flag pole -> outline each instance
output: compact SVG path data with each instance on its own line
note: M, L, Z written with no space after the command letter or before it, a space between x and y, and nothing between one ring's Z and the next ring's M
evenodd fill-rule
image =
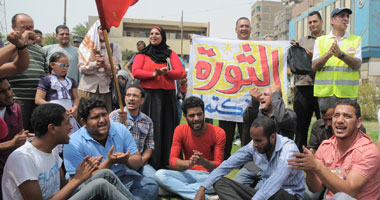
M105 22L103 9L101 0L96 0L96 2L99 18L104 36L106 47L107 52L109 60L110 66L111 64L111 69L113 77L113 83L115 86L117 94L119 104L120 108L120 111L123 112L124 110L123 104L120 92L120 89L117 80L115 67L114 65L112 53L108 37L107 26Z

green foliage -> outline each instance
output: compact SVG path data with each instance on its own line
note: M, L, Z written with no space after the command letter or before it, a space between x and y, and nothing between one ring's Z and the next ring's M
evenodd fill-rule
M89 25L88 22L84 22L86 23L76 25L73 29L72 32L75 36L80 36L85 37L85 36L89 29Z
M122 60L126 60L129 61L135 53L136 52L126 49L123 51L122 52Z
M48 35L47 35L44 37L43 44L45 46L53 44L57 44L58 42L57 37L56 39L55 33L53 33Z
M360 104L362 117L365 119L377 119L377 106L379 103L379 101L376 96L377 92L376 93L376 88L373 84L369 83L361 83L359 87L358 103Z

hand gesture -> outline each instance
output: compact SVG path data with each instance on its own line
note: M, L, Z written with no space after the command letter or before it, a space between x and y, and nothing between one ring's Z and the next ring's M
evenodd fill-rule
M23 47L25 44L25 42L22 37L22 33L20 31L17 31L13 32L7 35L7 40L11 43L17 47Z
M290 44L293 45L297 45L297 43L293 38L290 40Z
M117 120L119 123L126 124L127 118L127 113L124 111L119 110L118 112L118 116Z
M337 43L337 41L335 38L334 41L331 47L330 46L330 51L327 53L330 53L335 56L338 57L340 56L341 52L341 51Z
M313 50L311 50L307 48L305 48L306 52L310 59L312 59L313 55Z
M168 67L162 67L164 68L160 68L160 70L162 74L162 75L166 76L168 73Z
M105 67L105 61L104 56L100 55L101 54L96 54L95 59L96 57L96 63L98 68L103 67Z
M81 182L83 182L86 180L90 177L91 177L93 170L94 172L97 168L99 163L96 164L94 161L96 159L90 159L90 157L88 156L86 156L79 165L77 169L74 177L73 178L73 179L77 179Z
M76 117L77 109L78 108L73 107L67 110L66 111L66 112L68 115Z
M278 85L274 84L270 86L270 87L272 94L275 92L279 92L281 95L281 87Z
M303 152L305 153L298 153L292 154L296 157L295 158L287 160L292 169L309 171L313 171L317 168L318 162L315 157L313 149L307 149L304 145L303 148Z
M260 91L259 92L259 88L255 87L253 87L249 92L250 96L256 101L259 102L260 100L261 95L262 95Z
M114 153L113 150L114 152L114 146L112 146L109 151L108 154L107 158L110 162L112 165L116 163L121 163L126 164L129 158L130 154L130 150L129 149L126 153L118 152Z
M200 152L196 150L193 150L193 154L191 158L189 159L193 160L194 164L201 165L202 165L204 161L203 154Z
M29 131L27 130L22 129L19 133L17 133L11 141L12 142L12 146L15 148L22 146L22 145L26 143L25 142L28 137L34 136L34 133L33 135L29 135Z
M24 31L22 34L22 38L24 41L24 45L29 45L34 44L37 37L35 33L32 31Z

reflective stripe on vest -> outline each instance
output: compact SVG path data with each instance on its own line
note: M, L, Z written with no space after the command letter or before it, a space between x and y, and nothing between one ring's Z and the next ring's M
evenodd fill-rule
M347 65L347 64L338 58L333 55L325 64L322 69L316 72L315 80L314 85L314 96L319 97L323 97L336 96L340 98L357 98L358 94L359 80L359 70L356 70ZM351 35L347 38L344 38L340 47L341 51L345 53L350 56L354 56L354 53L350 52L349 54L347 53L347 49L358 48L361 37L353 35ZM331 38L327 35L317 38L315 45L318 45L320 52L320 56L322 56L328 52L331 46L334 41L334 38Z

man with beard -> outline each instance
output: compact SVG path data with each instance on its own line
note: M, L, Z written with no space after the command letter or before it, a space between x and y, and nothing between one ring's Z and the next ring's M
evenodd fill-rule
M343 199L347 200L352 199L369 200L378 199L380 192L380 169L380 152L372 140L361 131L359 129L362 123L361 113L359 104L354 100L340 100L336 105L332 120L332 124L334 136L322 143L315 154L313 150L303 147L303 153L294 153L295 158L288 160L293 169L302 170L306 171L306 183L311 192L319 192L323 186L327 187L328 191L326 195L326 199ZM341 197L331 198L334 194Z
M266 116L270 117L275 123L278 128L278 134L285 136L292 140L295 132L296 126L296 116L295 112L290 109L285 108L285 103L281 96L281 90L280 86L275 85L271 85L271 86L264 88L262 92L259 91L259 88L255 87L250 90L250 94L252 98L251 101L245 110L243 116L243 120L246 127L253 122L257 117ZM261 182L257 183L259 181L260 171L254 164L253 162L249 162L235 175L234 180L240 183L254 187L255 187L256 183L259 188Z
M209 175L209 173L222 163L226 137L223 129L213 125L205 123L204 108L204 102L198 97L191 96L191 97L186 98L182 105L182 108L187 124L180 125L175 129L170 156L170 166L180 171L161 169L156 172L155 177L160 186L169 191L177 194L186 199L194 199L197 191ZM185 157L184 160L180 158L182 151Z
M250 130L250 134L252 141L247 145L240 149L211 173L206 181L202 185L199 190L195 199L200 200L204 199L204 193L206 189L210 189L212 184L220 199L281 199L292 200L303 199L304 189L304 175L302 171L291 169L287 162L287 160L293 157L293 154L299 152L297 147L293 141L276 133L276 125L274 120L266 116L259 116L252 124ZM225 177L230 171L249 161L253 161L261 171L263 184L258 190Z
M50 60L50 56L57 51L62 52L68 57L69 61L69 68L67 74L67 76L73 79L74 79L78 84L81 76L79 72L78 65L78 48L70 45L70 32L69 28L65 25L60 25L56 27L56 39L58 40L58 44L54 44L43 47L43 49L47 58L47 60Z
M11 86L7 79L0 79L0 117L5 121L8 133L5 137L0 140L0 177L3 173L3 169L5 165L7 159L10 154L15 149L24 144L27 138L32 135L28 131L24 131L23 127L23 123L20 106L14 102L12 90Z

